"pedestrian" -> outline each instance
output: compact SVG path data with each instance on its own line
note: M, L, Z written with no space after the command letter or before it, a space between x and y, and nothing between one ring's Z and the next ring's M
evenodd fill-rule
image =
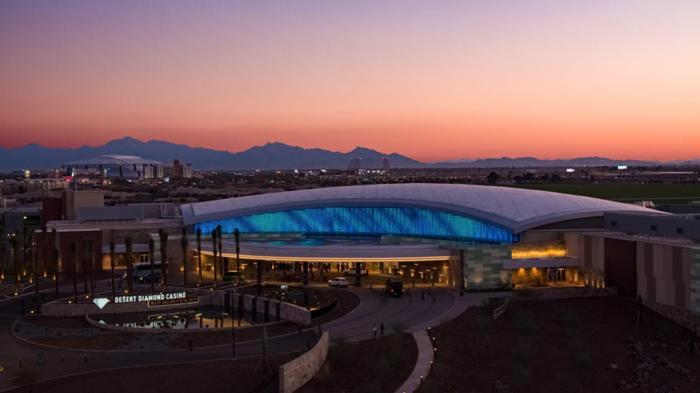
M377 324L374 324L373 327L372 332L373 330L373 337L377 338Z
M384 334L384 326L383 322L381 323L380 324L380 336L383 336Z
M424 291L422 289L421 291L421 301L424 301L425 297Z

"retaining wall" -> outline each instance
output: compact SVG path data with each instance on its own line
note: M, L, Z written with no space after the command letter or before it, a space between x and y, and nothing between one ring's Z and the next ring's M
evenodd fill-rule
M134 313L141 313L161 309L172 310L211 305L223 307L226 301L227 294L223 292L216 292L200 290L187 290L190 296L198 295L198 302L149 307L149 302L117 303L108 303L104 308L100 309L91 301L81 299L78 303L72 304L68 303L63 299L43 304L41 308L41 314L48 316L56 316L73 317L77 316ZM311 324L311 312L305 308L273 299L269 299L269 312L270 317L276 319L277 304L280 303L280 319L290 321L298 324L307 325ZM243 305L245 311L252 311L254 300L256 296L234 293L232 306L238 310L238 297L243 296ZM265 303L268 299L261 297L257 297L257 314L263 314Z
M279 367L279 393L291 393L297 390L316 375L323 365L327 357L330 340L329 332L324 332L318 342L311 349L300 356L284 364Z
M671 306L649 301L643 300L643 305L653 311L693 331L695 331L696 335L700 335L700 316L692 314L690 311L677 307Z
M595 297L608 296L616 296L618 292L616 287L601 288L579 287L567 287L563 288L535 288L516 290L514 293L513 300L526 300L530 299L535 300L546 300Z
M311 322L311 313L308 309L288 303L279 301L275 299L269 299L269 305L270 315L276 315L276 309L278 302L280 305L280 319L291 321L303 325L309 325ZM257 297L252 295L242 295L238 293L233 294L234 307L238 308L239 297L243 296L243 308L247 311L252 311L253 307L254 299L257 298L257 311L260 315L264 310L265 301L269 298ZM222 297L221 301L224 301Z
M176 304L149 307L148 302L120 303L109 303L102 309L98 308L94 303L86 301L75 304L66 303L62 300L46 303L41 306L41 314L48 316L83 316L88 314L93 315L118 314L131 313L141 313L161 309L182 309L215 304L215 295L198 296L198 301L190 303Z

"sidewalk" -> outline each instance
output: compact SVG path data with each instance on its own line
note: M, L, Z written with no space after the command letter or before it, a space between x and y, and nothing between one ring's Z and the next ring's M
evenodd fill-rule
M432 366L433 357L434 353L432 344L429 336L424 330L413 332L414 339L418 347L418 355L415 367L408 378L396 392L397 393L411 393L416 391L421 384L423 379L428 375Z

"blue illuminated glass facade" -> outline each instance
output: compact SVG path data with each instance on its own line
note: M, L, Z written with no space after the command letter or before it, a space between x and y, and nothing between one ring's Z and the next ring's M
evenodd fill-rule
M512 243L517 241L517 235L504 228L469 217L432 209L412 207L327 207L299 209L255 214L196 224L206 235L220 224L224 233L231 234L237 228L243 233L301 233L318 236L373 236L390 235L445 239L494 243Z

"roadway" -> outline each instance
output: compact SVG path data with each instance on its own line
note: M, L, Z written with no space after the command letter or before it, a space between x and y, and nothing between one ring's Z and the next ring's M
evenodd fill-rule
M21 299L30 300L34 294L28 293L21 296L0 300L0 365L4 366L4 372L0 372L0 392L14 387L13 376L19 369L20 358L24 368L36 368L38 380L46 380L79 373L104 371L108 369L160 364L188 363L231 358L231 344L185 350L151 351L89 351L53 348L26 343L15 338L10 327L21 314ZM323 329L329 331L334 339L354 342L372 338L374 325L384 324L386 335L394 331L414 331L456 316L476 301L471 296L460 299L458 292L452 288L409 288L409 293L399 298L388 298L379 289L357 288L347 289L361 298L360 305L348 314L323 325ZM300 334L296 333L268 338L268 351L272 354L278 354L301 351L316 342L317 329L307 329ZM261 339L236 344L236 353L238 358L259 356L262 349ZM69 285L61 288L61 297L70 296L72 289ZM43 358L42 364L36 365L39 358ZM47 289L45 293L50 294L54 291Z

